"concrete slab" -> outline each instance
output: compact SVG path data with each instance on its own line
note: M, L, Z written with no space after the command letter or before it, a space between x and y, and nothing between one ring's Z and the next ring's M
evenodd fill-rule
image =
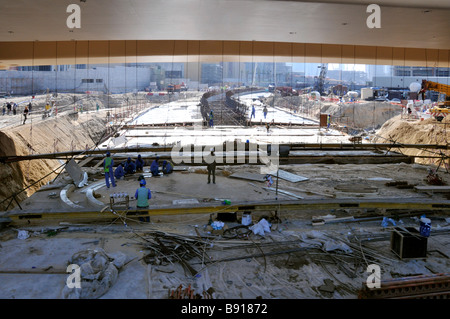
M265 174L260 174L241 172L237 172L239 173L235 173L229 176L231 178L243 179L248 180L256 181L260 182L264 182L265 180Z
M285 171L280 169L277 176L282 179L295 183L308 180L308 178L295 174Z
M196 199L184 199L180 200L173 200L173 205L178 205L195 204L199 204L199 201Z

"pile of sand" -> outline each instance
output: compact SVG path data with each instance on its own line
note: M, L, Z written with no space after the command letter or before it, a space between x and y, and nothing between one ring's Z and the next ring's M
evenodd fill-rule
M388 120L402 113L402 107L388 102L374 101L367 102L366 101L355 103L345 103L341 104L333 103L323 103L321 111L322 113L331 114L333 121L338 121L352 127L370 130L373 129L378 129Z
M450 118L448 117L441 122L437 122L434 118L424 120L410 121L401 118L401 114L387 121L380 129L372 140L375 143L385 143L394 142L408 144L432 144L447 145L450 138L450 130L447 129L450 123ZM408 155L421 156L439 155L439 150L423 149L402 149L401 152ZM432 164L437 165L441 159L420 158L416 158L416 162L426 164ZM443 153L448 155L448 152L444 150Z
M398 105L389 102L377 101L359 101L356 103L338 103L326 101L318 101L310 100L307 95L298 96L282 97L278 93L275 98L269 97L264 100L265 105L273 105L298 112L310 118L319 119L320 114L330 114L332 118L332 122L347 126L353 128L365 129L366 130L378 129L388 120L402 113L402 107Z

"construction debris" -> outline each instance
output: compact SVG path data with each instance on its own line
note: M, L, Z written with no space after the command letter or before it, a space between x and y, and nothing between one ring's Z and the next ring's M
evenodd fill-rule
M64 285L63 294L64 299L95 299L104 295L115 283L118 277L120 268L125 264L126 257L123 253L119 252L112 254L108 254L102 248L90 249L78 252L72 256L68 263L70 265L74 265L75 275L79 269L80 278L74 278L74 287L68 285ZM76 286L76 281L78 280L79 286Z
M430 169L428 174L426 178L426 182L430 185L446 185L446 184L443 179L439 176L435 170L431 169Z
M379 288L369 288L366 282L363 286L358 295L359 299L441 299L447 299L450 295L450 273L442 273L440 274L406 277L391 279L392 280L381 281Z
M195 276L198 272L188 262L195 257L199 257L202 261L205 257L208 258L204 251L200 251L199 247L206 243L200 238L192 238L158 232L151 232L142 237L145 241L141 244L147 249L151 251L142 258L147 264L160 265L167 265L175 262L179 263L188 271L191 276Z
M406 181L395 181L393 182L389 182L384 185L391 187L390 186L396 187L398 189L411 189L416 187L416 184L410 184Z
M169 299L214 299L213 296L214 290L211 286L208 290L204 291L200 294L195 292L195 290L191 288L191 287L190 283L184 290L182 285L178 286L177 288L170 291L169 292Z
M353 216L337 218L333 215L327 215L325 216L313 216L312 219L312 225L315 226L322 225L326 224L331 223L343 222L355 220Z
M328 279L324 279L324 284L318 288L319 290L324 292L333 293L335 290L335 286L332 280Z

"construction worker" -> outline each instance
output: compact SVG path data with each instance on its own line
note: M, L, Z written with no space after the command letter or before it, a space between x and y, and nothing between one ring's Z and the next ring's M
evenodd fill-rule
M125 171L124 171L122 163L121 162L115 170L114 173L115 178L118 179L124 179Z
M114 163L113 160L110 155L110 154L109 150L106 154L106 157L103 163L104 170L105 174L105 180L107 188L109 189L110 187L109 179L111 179L111 185L112 183L113 187L116 187L115 180L114 181L113 167Z
M127 161L126 161L124 166L125 174L134 174L136 171L136 167L135 163L131 160L131 157L128 157Z
M211 174L213 179L213 184L215 184L215 174L216 164L216 160L214 152L214 148L211 148L210 150L210 154L206 157L208 176L208 182L206 183L210 184L211 178Z
M151 193L150 189L146 187L146 183L145 179L141 179L140 182L140 187L136 190L135 195L135 197L137 201L136 207L139 208L147 208L149 207L148 200L151 199Z
M159 156L156 156L155 160L151 163L150 169L152 176L159 176Z
M27 116L29 112L28 106L25 106L24 112L23 113L24 119L23 123L24 125L27 119Z
M173 172L173 166L171 162L169 161L163 161L162 168L162 172L165 174L169 174Z
M256 113L255 107L252 103L252 107L251 118L249 119L254 118L256 117L255 113Z
M211 109L209 117L209 126L212 127L213 127L214 123L213 111Z
M265 120L268 112L267 107L268 106L264 106L263 112L264 114L264 118Z
M143 171L144 165L145 164L140 154L139 154L137 159L136 162L136 169L137 173L139 171Z

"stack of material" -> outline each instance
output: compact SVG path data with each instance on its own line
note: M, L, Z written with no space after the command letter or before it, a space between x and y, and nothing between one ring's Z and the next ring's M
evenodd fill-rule
M170 263L178 262L193 276L197 275L198 272L187 262L195 257L199 257L202 261L205 257L205 252L198 249L198 247L206 243L200 238L196 238L154 231L149 233L145 238L145 242L142 244L151 251L142 259L148 264L161 265L166 265Z
M398 278L380 282L380 288L368 288L367 284L364 284L362 289L359 292L359 299L403 299L434 298L448 298L450 295L450 273L442 273L442 274L415 276Z

